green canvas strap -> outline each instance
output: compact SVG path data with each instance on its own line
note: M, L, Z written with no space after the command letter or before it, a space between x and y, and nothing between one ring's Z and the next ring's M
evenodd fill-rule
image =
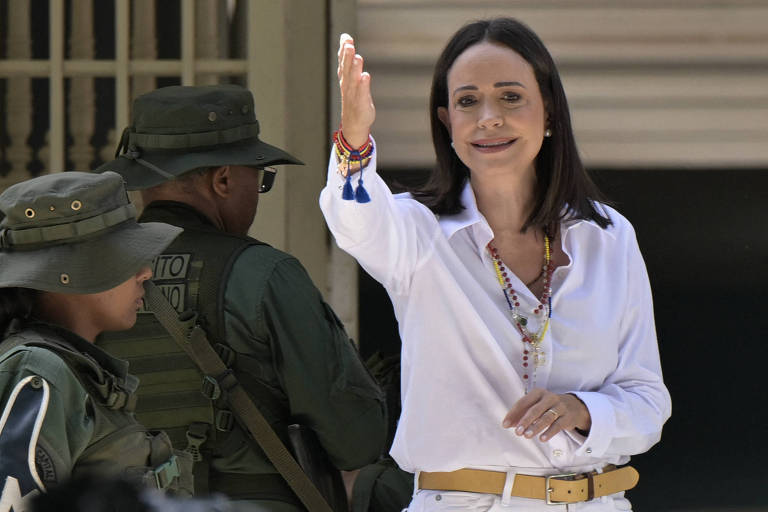
M60 224L15 230L7 229L0 230L0 247L17 249L21 246L36 246L40 244L65 240L76 241L104 230L131 219L135 219L136 211L133 204L126 204L92 217L64 224Z
M332 512L331 508L292 456L237 380L232 371L226 367L208 341L205 331L196 322L196 315L178 315L173 307L155 284L147 280L144 285L146 290L145 301L158 320L168 331L171 336L199 367L203 374L215 380L223 391L232 410L238 417L243 425L258 443L272 463L307 509L311 512Z
M156 149L183 149L196 148L221 144L227 144L259 136L259 125L257 120L256 122L225 129L183 134L154 134L140 133L129 131L127 143L128 147L135 146L145 149L149 148Z

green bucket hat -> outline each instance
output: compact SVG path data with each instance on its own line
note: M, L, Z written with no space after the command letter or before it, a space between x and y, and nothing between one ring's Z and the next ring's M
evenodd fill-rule
M20 287L53 292L80 294L106 291L126 281L165 249L184 230L164 223L136 223L136 210L128 198L122 177L112 172L97 174L78 172L65 172L42 176L13 185L0 195L0 287Z
M113 161L103 164L94 172L113 171L123 175L129 190L139 190L155 186L201 167L232 165L260 167L284 164L304 164L286 152L259 139L259 124L255 116L253 97L248 89L235 85L213 85L209 86L174 86L161 88L139 96L133 104L133 125L124 130Z

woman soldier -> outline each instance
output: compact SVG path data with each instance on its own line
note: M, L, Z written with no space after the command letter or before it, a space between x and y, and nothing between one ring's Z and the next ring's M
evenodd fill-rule
M418 474L410 512L430 510L603 511L630 510L623 493L637 482L637 472L629 466L617 467L655 444L670 413L670 398L662 380L648 279L631 224L617 212L604 204L578 158L563 88L553 61L540 39L528 27L509 17L468 23L451 38L435 66L430 112L437 166L428 185L412 194L393 196L375 172L374 144L368 133L376 115L370 93L370 79L350 37L342 36L338 59L343 113L320 205L340 247L353 255L387 289L397 315L402 342L402 412L390 454L404 470Z
M165 433L149 433L133 417L137 379L127 372L127 364L106 354L92 343L101 332L131 328L142 303L144 281L151 277L150 262L183 230L163 223L138 224L121 177L114 173L95 174L70 172L46 175L11 186L0 195L0 327L3 338L0 353L0 482L3 486L1 510L24 510L27 498L69 478L89 474L127 478L158 489L170 489L184 496L191 488L190 455L173 451Z

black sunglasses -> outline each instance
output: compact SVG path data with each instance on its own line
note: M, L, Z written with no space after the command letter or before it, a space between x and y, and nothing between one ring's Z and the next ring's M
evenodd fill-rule
M276 169L272 167L265 167L261 169L262 173L261 183L259 189L259 193L262 194L270 191L273 185L275 178L276 173Z

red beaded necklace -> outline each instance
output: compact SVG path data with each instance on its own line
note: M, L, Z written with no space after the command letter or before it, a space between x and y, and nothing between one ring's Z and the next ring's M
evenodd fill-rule
M523 378L526 384L526 393L536 385L536 368L546 363L545 354L540 346L549 327L552 310L551 298L552 294L551 284L554 264L551 260L550 240L545 232L544 239L545 243L544 260L542 271L544 275L544 290L537 306L532 312L540 319L547 317L542 321L538 330L534 332L528 328L529 317L521 313L517 292L513 289L508 272L501 259L496 248L489 242L487 247L493 261L496 274L511 313L514 324L521 335L524 346L522 358ZM532 379L529 373L529 356L532 352L533 362Z

